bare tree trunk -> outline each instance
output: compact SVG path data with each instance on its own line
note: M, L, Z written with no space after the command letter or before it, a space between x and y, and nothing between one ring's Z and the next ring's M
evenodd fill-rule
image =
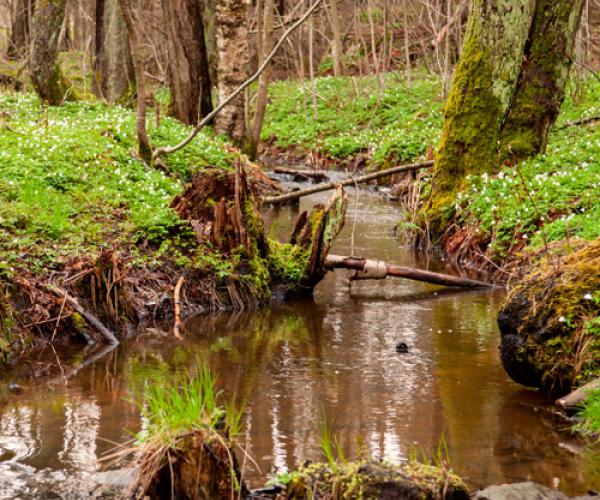
M216 27L218 82L217 89L219 102L222 102L240 86L245 82L249 74L249 53L247 19L248 0L219 0L216 4ZM241 94L220 112L215 119L215 127L217 132L229 136L233 142L242 145L246 137L245 106L244 94Z
M170 115L187 124L192 125L198 123L200 117L205 116L212 111L211 85L205 39L202 6L200 0L162 0L162 4L168 33L168 76L171 99L169 110Z
M29 47L30 37L30 26L34 10L34 4L35 0L15 0L13 7L11 32L7 52L7 58L17 60L23 58L26 54Z
M511 100L514 94L522 62L524 49L531 22L532 3L519 0L473 0L470 7L469 21L462 50L445 110L445 116L441 142L436 161L432 194L430 201L429 215L434 236L441 232L449 214L445 209L454 205L457 191L462 187L467 175L496 171L498 167L497 152L500 126L508 111Z
M105 0L95 0L95 33L94 56L94 76L93 89L94 93L97 97L104 98L103 88L105 88L103 67L105 67L104 59L105 45L105 30L104 26L105 18Z
M105 0L104 31L104 49L102 73L102 94L111 103L120 102L127 105L131 100L135 92L135 72L133 66L127 29L118 4L118 0Z
M147 99L145 71L140 40L132 5L130 0L119 0L119 3L125 24L129 35L131 54L135 71L137 86L137 102L136 125L138 140L138 151L141 158L150 165L152 164L152 147L147 133L146 122Z
M256 101L256 108L252 125L251 137L249 139L248 153L251 159L255 160L257 156L260 139L260 135L263 127L268 97L268 88L271 76L271 72L268 67L261 75L259 79L257 96ZM265 0L264 5L264 13L259 13L259 16L263 14L263 32L257 35L262 39L260 45L262 52L260 55L259 64L264 62L273 48L274 19L275 13L275 4L274 0Z
M60 105L65 99L73 96L60 70L58 62L59 39L65 15L66 0L38 0L32 26L32 41L30 55L30 72L32 83L36 91L43 100L52 105Z
M582 10L586 0L538 0L515 97L508 116L501 131L501 159L514 163L545 151L549 132L556 120L565 97L565 89L569 76L574 50L576 35L580 25Z
M402 6L403 12L403 19L404 41L405 62L406 66L405 70L407 87L409 90L411 87L411 61L409 41L409 34L408 11L408 0L403 0Z
M338 77L342 75L343 68L342 63L342 55L343 51L342 38L340 26L340 18L337 4L338 0L330 0L331 12L332 42L332 53L334 76Z

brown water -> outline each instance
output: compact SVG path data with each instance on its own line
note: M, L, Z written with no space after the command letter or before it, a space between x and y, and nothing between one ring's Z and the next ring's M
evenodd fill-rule
M600 486L600 459L582 443L559 431L543 408L549 401L511 382L500 367L495 314L502 296L498 293L445 291L431 286L400 280L349 284L345 272L331 273L318 288L313 300L298 301L249 314L195 318L186 325L188 336L181 345L152 331L77 372L65 386L59 377L52 383L33 383L27 365L1 382L0 403L0 498L82 498L94 485L127 481L127 463L114 464L105 469L99 458L118 443L126 442L142 425L135 405L129 402L139 392L144 381L197 362L199 354L206 356L226 393L246 402L244 444L261 469L248 466L246 473L254 485L307 459L321 460L319 423L324 417L350 457L365 446L375 456L398 462L408 459L412 449L432 455L443 438L447 442L452 466L474 489L492 483L532 480L576 495ZM406 265L416 265L415 257L394 239L391 229L400 217L397 206L362 192L359 202L351 205L348 223L333 252L366 256ZM273 235L286 234L294 214L293 209L267 213ZM1 399L9 380L25 385L23 394ZM54 352L41 353L34 366L57 363ZM83 360L81 353L74 358L60 357L65 372ZM394 347L399 340L409 344L409 354L397 354ZM303 209L326 198L322 195L303 200Z

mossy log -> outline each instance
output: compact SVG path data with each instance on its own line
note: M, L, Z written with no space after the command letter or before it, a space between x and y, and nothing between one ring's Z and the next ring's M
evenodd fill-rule
M600 316L600 240L580 245L579 249L562 259L545 257L534 264L533 270L510 293L499 315L498 320L502 336L501 355L504 367L511 378L522 385L540 388L547 393L560 396L569 392L573 387L583 384L600 374L600 344L592 322Z
M450 472L441 468L416 463L399 466L388 464L384 462L366 461L364 462L346 462L333 468L328 464L312 464L304 466L291 474L292 478L281 498L296 500L314 498L327 498L332 500L353 498L390 500L394 499L421 500L445 499L450 500L465 500L470 498L468 491L462 480Z

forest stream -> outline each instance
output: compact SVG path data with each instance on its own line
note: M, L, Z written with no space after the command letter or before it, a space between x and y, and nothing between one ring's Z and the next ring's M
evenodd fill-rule
M152 330L123 345L97 362L85 367L64 383L60 376L55 381L31 383L30 365L57 362L49 347L22 370L24 374L0 381L5 387L16 384L24 389L0 406L0 498L79 498L94 486L127 482L128 461L102 463L101 457L144 427L134 400L146 379L164 377L178 367L191 366L205 356L227 395L245 403L243 435L239 441L256 463L245 462L244 475L255 488L280 472L293 469L307 459L321 460L319 422L326 421L349 458L366 449L374 456L402 462L415 453L433 456L446 442L451 466L474 489L496 483L531 480L576 495L600 487L600 458L580 441L561 431L547 409L552 403L536 392L528 391L512 382L501 367L498 350L499 339L495 316L504 294L497 291L456 291L402 280L350 283L346 271L331 272L318 287L313 300L296 301L249 313L198 317L186 322L186 338L181 344ZM392 229L400 217L398 205L373 192L361 191L358 202L352 189L346 226L331 251L336 254L362 256L408 266L425 266L397 242ZM299 208L268 209L264 215L272 235L287 236ZM301 210L328 199L329 192L302 199ZM61 364L72 369L85 358L80 352L70 359L61 352ZM408 353L395 352L398 342L407 343ZM443 270L441 263L431 263L432 270Z

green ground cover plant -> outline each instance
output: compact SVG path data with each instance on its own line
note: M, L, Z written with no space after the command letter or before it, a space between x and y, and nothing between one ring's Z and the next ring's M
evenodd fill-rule
M233 157L224 148L224 142L207 130L190 146L166 160L166 172L149 168L135 158L136 139L133 113L130 109L93 102L68 103L61 107L44 107L34 94L0 93L0 260L5 270L18 261L34 268L46 265L69 255L87 252L124 242L149 241L159 244L181 224L175 212L168 207L172 197L182 189L182 182L207 165L229 168ZM188 128L169 118L163 118L159 127L150 124L151 139L157 145L174 144L187 134Z
M437 78L424 76L407 89L404 81L395 74L388 74L383 92L380 93L376 77L321 77L316 79L317 108L315 113L312 103L312 87L310 82L284 81L274 83L270 90L271 103L268 109L262 136L263 140L275 139L275 145L282 148L294 146L317 151L322 154L337 159L345 159L365 150L371 156L374 169L392 160L409 161L425 154L430 146L437 144L441 128L443 103L439 94L440 83Z

